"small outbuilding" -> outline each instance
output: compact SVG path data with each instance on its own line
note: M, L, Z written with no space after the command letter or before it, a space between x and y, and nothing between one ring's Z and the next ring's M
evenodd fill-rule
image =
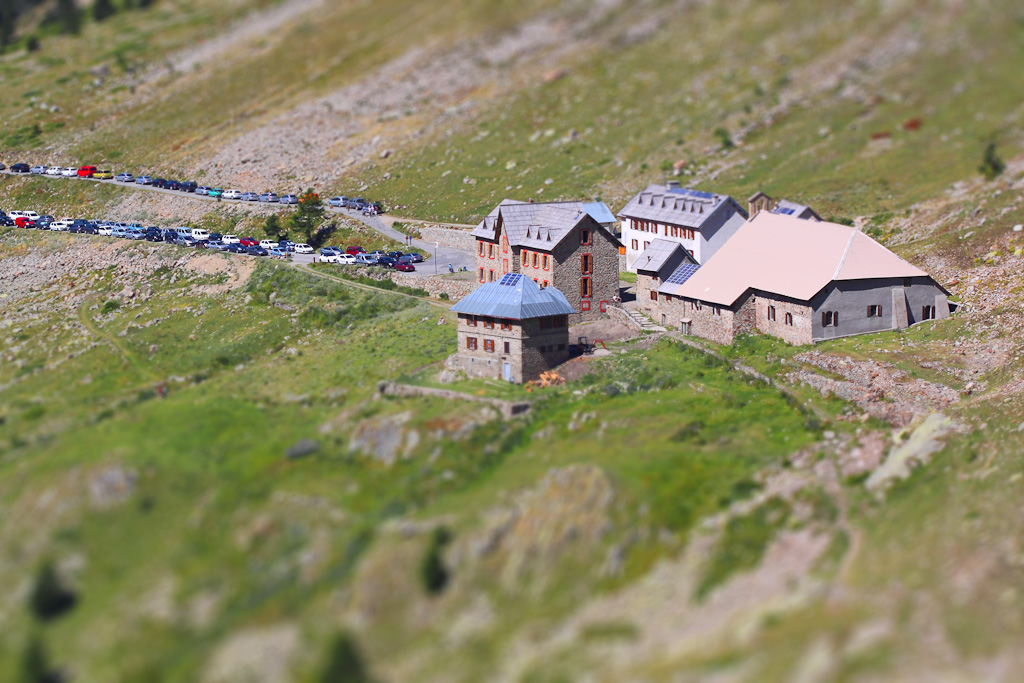
M541 288L530 278L518 273L506 273L498 281L485 283L449 309L458 315L458 350L453 358L457 368L474 377L496 378L515 383L521 383L538 378L542 372L552 369L569 359L569 316L576 312L562 293L553 287Z

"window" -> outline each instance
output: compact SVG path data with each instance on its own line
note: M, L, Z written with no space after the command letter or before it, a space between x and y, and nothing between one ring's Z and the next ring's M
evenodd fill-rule
M776 308L772 305L768 305L767 317L769 321L776 321Z
M504 354L510 354L510 342L506 341L503 346L503 350Z
M583 300L581 303L581 311L590 311L590 304L591 304L590 300Z
M549 286L549 282L546 280L545 279L542 283L542 288L546 288Z
M488 277L490 282L493 282L495 279L494 274L495 270L491 269L489 271Z
M477 337L466 337L466 348L469 350L477 350Z
M580 236L580 241L582 245L591 245L591 230L587 228L584 229L581 229Z
M508 253L509 250L507 236L502 236L502 249L503 253Z
M638 240L634 239L632 241L632 248L634 251L638 250Z
M793 326L793 317L792 313L786 311L785 316L785 324L789 326Z
M494 329L494 318L483 318L483 324L484 328L489 329Z
M600 302L599 307L600 312L607 312L608 303L610 303L606 300Z
M691 301L690 305L691 309L692 310L697 311L701 311L702 309L702 304L698 301Z
M509 271L509 261L506 257L506 259L503 259L503 264L502 268L503 268L502 272L504 273L508 273Z
M826 311L822 313L822 327L830 327L838 326L838 312Z
M485 279L484 275L485 271L483 267L479 268L479 282L484 283Z
M867 308L867 317L882 317L882 305L868 305Z
M910 287L911 285L911 278L907 277L903 277L903 286L906 287Z
M931 320L935 319L936 315L936 306L924 306L922 309L922 320Z
M467 325L469 326L476 327L477 325L477 320L476 316L468 316L467 319Z
M657 290L651 290L650 295L650 299L653 301L657 301L658 297L658 293Z
M488 258L493 259L494 257L494 245L492 244L488 244Z
M512 327L511 323L506 321L502 321L500 324L500 329L504 331L511 331Z
M478 242L478 255L482 257L485 253L485 247L483 242L481 241L482 242Z
M535 251L533 254L532 252L532 267L537 269L538 265L538 255Z
M545 271L549 269L549 258L546 254L542 256L542 267Z
M721 316L721 307L715 306L711 306L712 315L717 316Z
M521 255L522 267L529 267L529 252L524 249Z
M593 260L592 255L588 253L581 254L581 274L591 274L593 269Z
M494 352L495 345L493 339L484 339L484 352Z
M644 248L645 250L649 247L650 243L649 241L645 241L644 244Z
M581 297L586 298L592 296L591 277L581 277L580 287Z

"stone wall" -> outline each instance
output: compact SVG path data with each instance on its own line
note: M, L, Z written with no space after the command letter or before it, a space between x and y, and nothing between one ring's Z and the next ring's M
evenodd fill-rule
M790 299L763 294L759 294L756 298L755 306L756 312L756 329L764 333L773 336L795 345L813 344L813 311L810 306ZM769 306L775 306L775 320L769 320L768 313ZM786 324L786 313L792 315L792 324Z
M471 234L471 229L458 229L427 225L419 226L422 241L426 242L432 246L436 241L439 246L468 250L472 251L476 249L476 240Z
M408 273L394 272L388 274L392 281L401 286L424 289L429 292L432 297L439 297L442 292L447 295L450 301L455 302L460 300L472 292L479 286L477 282L471 281L450 279L440 276L430 276L426 277L418 276Z
M496 408L506 417L513 417L527 414L532 406L529 402L513 402L490 398L470 395L455 391L387 382L383 382L378 385L378 391L383 395L401 397L435 397L447 400L455 400L479 403L490 405Z
M637 305L639 310L656 320L660 320L660 314L663 312L658 299L651 299L651 292L657 290L661 283L660 279L654 276L637 273L636 297Z
M671 310L669 324L672 329L679 329L680 321L687 318L691 320L690 334L724 345L732 344L735 334L734 326L736 312L726 307L718 307L719 314L715 313L716 307L677 297L671 297L665 306Z
M541 329L539 318L521 322L512 321L511 330L502 330L499 318L494 320L492 328L484 317L476 317L476 325L469 324L473 316L459 315L458 335L457 367L470 376L504 380L504 365L509 363L510 381L520 383L536 379L541 373L569 360L567 327ZM494 341L493 352L485 349L485 340ZM476 348L471 350L466 342L470 338L476 339ZM507 342L509 352L504 351Z

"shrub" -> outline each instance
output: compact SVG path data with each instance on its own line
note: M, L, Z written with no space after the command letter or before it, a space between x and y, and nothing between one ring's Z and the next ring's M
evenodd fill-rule
M35 617L42 621L49 621L63 615L72 609L78 601L75 593L63 584L52 563L47 562L39 570L29 598L29 607Z
M783 526L790 514L789 504L775 496L747 515L730 519L697 587L697 596L702 599L714 588L723 583L735 573L755 568L760 562L776 531Z
M420 572L421 580L426 591L433 595L441 594L447 586L450 578L449 570L445 567L442 553L444 549L451 541L451 533L444 527L438 527L434 531L426 553L421 563Z
M370 683L372 679L366 669L362 655L354 638L347 633L339 633L333 640L329 650L327 660L318 678L322 683Z
M20 663L20 675L18 680L24 683L57 683L63 679L59 672L53 670L49 662L49 658L43 643L38 636L32 636L27 644Z
M101 314L107 314L113 311L120 309L120 302L112 299L107 301L102 305L101 310Z
M997 155L995 143L989 143L984 153L982 162L978 169L987 180L993 180L1005 170L1005 162Z
M727 129L723 127L719 127L714 130L713 135L719 139L721 146L725 149L729 149L735 146Z

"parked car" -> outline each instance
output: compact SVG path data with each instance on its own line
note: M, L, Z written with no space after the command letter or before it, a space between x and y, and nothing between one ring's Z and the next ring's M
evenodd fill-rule
M29 171L32 174L45 174L48 168L44 166L32 166ZM19 172L15 171L15 167L19 165L16 164L9 169L13 172Z
M78 177L89 178L93 177L98 170L97 166L89 165L83 165L77 169L76 173Z
M404 255L405 257L409 257L412 263L419 263L423 262L424 258L420 253L416 252L411 252Z
M294 246L295 253L300 254L311 254L315 251L309 244L301 243Z
M340 265L358 265L358 257L350 254L344 253L340 253L337 257L336 263Z
M182 246L190 247L194 247L200 243L189 234L178 234L177 238L176 243Z
M368 253L370 254L368 255L378 258L382 257L387 256L387 252L379 249Z
M290 254L287 250L280 247L274 247L268 250L269 256L273 257L282 258L290 258Z
M282 195L279 199L279 203L283 204L294 205L298 205L299 201L297 196L292 194Z
M223 193L223 188L214 187L213 188L209 188L206 194L210 197L214 198L218 198L222 197Z
M16 227L30 229L37 227L35 221L24 216L19 216L15 218L15 223Z
M233 234L224 234L221 238L223 242L227 244L237 243L241 242L237 235Z
M258 246L265 249L274 248L280 246L277 242L267 239L259 241Z
M394 269L401 272L415 272L415 267L411 263L403 261L399 261L394 265Z
M98 228L98 234L102 236L109 236L112 234L113 228L110 224L101 224Z
M160 177L152 178L151 186L158 188L164 188L166 183L166 179Z
M400 251L391 251L386 254L386 255L397 260L404 256L404 252Z
M182 181L180 184L180 191L192 193L196 192L198 185L193 181Z
M246 247L239 243L226 243L225 251L232 253L246 253Z
M126 172L122 172L116 176L115 180L119 182L128 183L133 183L135 180L134 176L130 173Z
M394 268L398 262L397 259L387 256L381 256L377 258L377 265L387 268L395 269Z
M240 244L245 247L254 246L258 245L258 241L252 237L242 237L239 241Z
M91 178L98 180L108 180L114 177L112 171L108 170L98 170L92 174Z
M346 253L353 255L365 254L365 249L360 246L350 246L346 248Z
M277 245L285 249L290 252L294 252L296 244L294 242L287 240L281 240L280 240Z
M269 255L269 250L262 246L258 245L256 246L251 246L246 248L246 253L250 255L259 256L265 256Z
M239 199L246 201L259 201L260 194L252 192L245 192L240 195Z
M14 163L10 168L11 173L28 173L30 170L28 163Z
M37 217L34 219L38 227L44 229L48 229L50 224L55 220L56 220L54 216L50 215L43 215Z
M16 226L15 220L5 214L0 216L0 226L8 227L12 227Z
M24 217L34 221L39 219L40 217L38 213L34 211L26 210L21 211L12 211L8 214L13 218Z
M265 203L277 203L279 200L278 196L275 193L269 192L259 195L259 201Z
M319 256L331 256L339 254L344 252L338 247L332 246L328 246L326 247L322 247L319 251Z
M208 194L210 188L207 186L199 186L194 189L195 194L204 196Z
M143 175L135 179L135 184L144 185L148 186L153 184L153 178L147 175Z
M181 189L181 185L178 181L174 180L168 180L163 185L164 189L177 191Z
M362 215L373 216L383 213L383 207L378 203L366 203L362 208Z
M61 176L66 177L77 177L78 169L74 167L66 167L61 170Z
M364 253L355 255L357 265L376 265L378 260L374 257Z
M151 242L164 242L164 235L163 231L158 228L146 228L144 236L145 240Z
M327 204L332 207L339 208L343 207L348 198L343 196L337 196L331 198L327 200Z
M242 195L241 191L234 189L230 189L223 191L222 196L225 199L229 199L236 200L240 199Z

